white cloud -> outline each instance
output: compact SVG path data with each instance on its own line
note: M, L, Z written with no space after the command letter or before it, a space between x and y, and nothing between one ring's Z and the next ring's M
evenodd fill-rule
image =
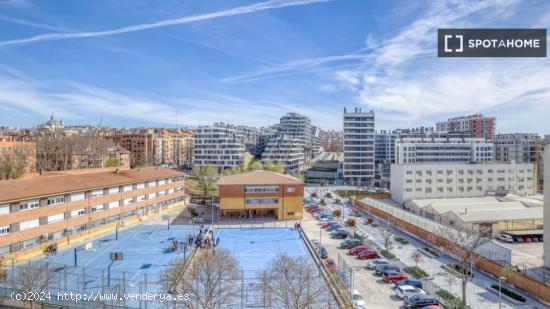
M327 2L333 0L272 0L246 6L242 6L222 11L185 17L173 19L164 20L152 23L144 24L138 24L110 30L85 32L67 32L49 33L26 38L9 40L0 42L0 47L5 46L25 44L44 41L49 41L70 39L108 36L147 30L164 27L191 23L231 16L249 14L260 11L312 4L322 2Z

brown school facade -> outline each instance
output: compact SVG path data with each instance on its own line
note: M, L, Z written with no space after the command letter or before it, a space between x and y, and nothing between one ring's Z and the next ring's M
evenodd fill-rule
M46 173L22 179L0 181L0 255L4 258L23 258L44 252L51 244L66 245L73 240L112 230L116 226L123 226L129 222L138 220L145 216L158 213L163 210L184 205L184 174L171 169L156 167L137 169L109 168L80 170Z

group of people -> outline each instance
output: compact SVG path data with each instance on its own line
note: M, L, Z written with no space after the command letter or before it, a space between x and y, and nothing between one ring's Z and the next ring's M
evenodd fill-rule
M294 229L300 229L301 227L301 223L300 222L296 222L295 224L294 222Z
M172 252L173 252L177 251L180 247L180 246L186 251L188 247L188 244L184 242L182 243L181 243L174 239L171 243L171 248Z
M57 254L57 243L50 243L47 248L47 252L50 254L55 255Z
M201 226L198 234L192 235L188 235L187 240L187 244L188 242L189 246L193 246L193 245L197 248L213 248L219 245L220 239L218 236L214 241L213 237L213 233L212 230L204 230L204 226Z

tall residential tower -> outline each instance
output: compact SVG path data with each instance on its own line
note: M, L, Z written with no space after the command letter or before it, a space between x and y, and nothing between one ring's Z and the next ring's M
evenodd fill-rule
M343 138L344 152L343 171L344 183L351 185L363 186L370 183L374 179L375 171L375 115L373 111L363 111L359 108L356 108L352 111L347 111L344 107L343 124Z

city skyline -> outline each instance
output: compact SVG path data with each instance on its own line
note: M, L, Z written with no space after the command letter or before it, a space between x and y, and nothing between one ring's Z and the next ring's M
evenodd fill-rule
M480 113L497 117L496 133L521 132L549 134L543 125L549 119L550 89L544 79L550 74L550 66L545 59L441 59L436 56L436 31L442 27L544 27L550 20L550 4L540 1L499 1L448 3L439 2L415 3L400 1L389 3L366 3L362 1L314 0L288 1L218 1L211 5L193 2L155 4L154 11L146 2L81 3L77 6L58 3L37 3L13 0L0 4L0 26L7 30L0 37L0 126L30 127L43 123L52 112L68 125L101 123L113 127L163 127L208 125L220 121L242 125L263 126L276 123L286 112L300 112L324 129L342 129L341 115L344 106L374 109L377 118L376 129L434 126L435 122L462 115Z

